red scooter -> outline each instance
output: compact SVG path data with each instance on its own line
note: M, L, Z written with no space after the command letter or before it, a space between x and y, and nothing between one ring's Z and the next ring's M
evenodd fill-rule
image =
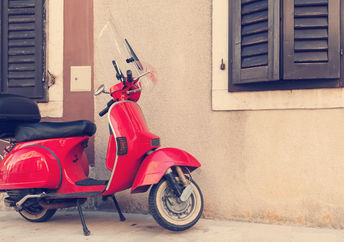
M131 188L131 193L143 193L150 189L149 198L149 210L156 221L164 228L175 231L185 230L193 226L199 219L203 210L203 199L200 189L192 179L191 172L202 165L186 151L174 148L160 148L160 138L149 131L138 103L143 86L143 80L151 80L155 77L153 71L145 68L138 58L127 40L121 43L126 47L127 53L125 60L128 65L132 65L137 76L133 77L132 70L128 70L125 77L115 60L113 64L117 79L121 82L111 87L108 93L102 84L95 92L95 96L105 92L111 95L111 99L107 104L106 108L99 113L100 117L107 114L110 128L110 133L106 158L106 168L112 172L108 180L97 180L88 177L89 171L88 161L84 151L88 144L88 139L97 131L94 123L85 120L70 122L40 122L40 113L36 103L24 97L7 94L0 95L0 139L8 143L0 162L0 191L8 194L4 201L6 205L14 208L25 219L32 222L43 222L49 220L55 213L57 209L77 206L85 236L90 234L85 222L81 207L88 197L101 196L105 199L111 196L118 211L121 221L125 221L115 197L115 193Z

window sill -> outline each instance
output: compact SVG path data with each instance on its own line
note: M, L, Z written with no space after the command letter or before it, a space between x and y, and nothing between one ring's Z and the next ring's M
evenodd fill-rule
M212 110L267 110L290 109L315 109L336 108L340 108L344 107L344 89L340 88L334 89L329 89L301 90L281 91L248 92L229 93L227 89L212 89Z

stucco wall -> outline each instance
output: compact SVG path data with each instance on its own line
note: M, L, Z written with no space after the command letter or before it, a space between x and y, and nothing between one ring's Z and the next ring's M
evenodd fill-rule
M337 227L344 227L344 192L343 188L344 158L343 142L344 138L344 109L245 111L212 111L211 94L212 87L211 68L212 45L211 14L211 0L130 0L126 1L103 0L94 2L95 30L95 86L104 82L108 88L115 83L111 66L103 63L109 43L105 44L96 39L106 20L106 12L109 8L121 29L141 56L156 68L159 74L159 81L154 90L144 94L140 101L148 123L153 133L160 135L163 145L185 149L199 159L203 166L194 176L203 191L205 202L204 217L210 217L276 223L293 223ZM109 175L103 165L106 153L108 130L106 118L100 118L96 115L95 119L98 129L95 140L96 160L96 177L105 177ZM126 211L147 211L147 194L129 196L127 191L119 195L119 201ZM104 107L107 100L103 95L95 99L96 113Z

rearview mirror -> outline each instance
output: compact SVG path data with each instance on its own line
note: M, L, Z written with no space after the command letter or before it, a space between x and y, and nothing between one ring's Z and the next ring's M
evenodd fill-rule
M95 90L94 95L96 96L101 95L99 94L104 93L109 94L109 92L105 91L105 87L104 84L102 84Z

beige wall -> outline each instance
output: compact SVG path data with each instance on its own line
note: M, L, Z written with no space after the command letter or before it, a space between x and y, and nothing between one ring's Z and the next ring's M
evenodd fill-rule
M244 111L212 111L212 51L212 31L212 0L132 0L126 1L103 0L94 2L95 12L95 86L104 83L109 87L114 84L112 73L103 63L101 58L108 54L104 52L106 46L100 45L97 37L106 20L106 10L110 9L121 28L126 27L124 32L140 56L144 56L146 61L155 66L159 74L159 81L154 90L144 94L140 102L151 130L161 136L162 144L187 150L197 158L203 165L194 177L200 185L205 199L204 217L210 217L276 223L291 223L326 226L344 228L344 141L344 109ZM105 177L109 175L102 166L106 154L108 130L106 117L101 119L96 115L95 119L98 127L96 138L96 165L95 169L97 177ZM119 201L126 211L147 211L147 194L128 196L128 191L120 194ZM107 100L104 95L96 98L95 105L96 113L103 108Z

